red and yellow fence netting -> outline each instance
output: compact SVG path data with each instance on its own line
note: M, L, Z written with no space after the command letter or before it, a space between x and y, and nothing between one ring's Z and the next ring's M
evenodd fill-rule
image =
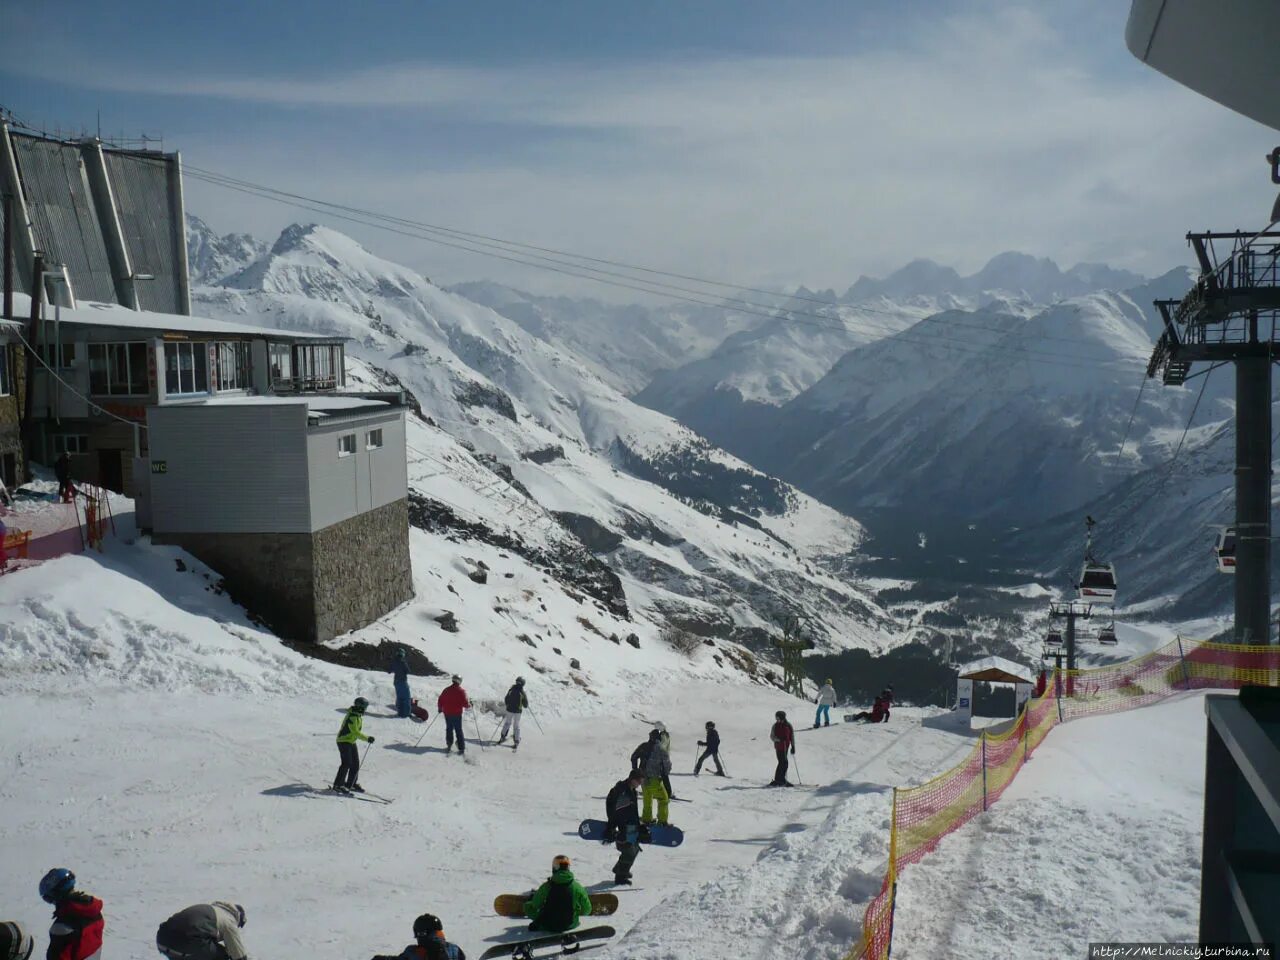
M887 960L891 952L896 886L900 870L934 850L943 837L962 826L997 800L1056 724L1081 717L1112 713L1152 704L1181 691L1208 688L1237 688L1246 684L1280 686L1280 648L1219 644L1179 639L1130 661L1099 668L1054 675L1042 696L1029 700L1013 724L1000 734L983 733L968 757L949 770L921 785L894 789L891 822L890 857L881 891L866 908L861 937L845 960Z

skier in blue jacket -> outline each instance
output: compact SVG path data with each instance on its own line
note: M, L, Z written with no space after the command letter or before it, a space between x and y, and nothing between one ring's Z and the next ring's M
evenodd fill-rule
M397 713L400 718L407 718L411 716L412 704L410 690L408 682L409 668L407 660L407 651L403 648L399 648L396 653L388 670L393 673Z

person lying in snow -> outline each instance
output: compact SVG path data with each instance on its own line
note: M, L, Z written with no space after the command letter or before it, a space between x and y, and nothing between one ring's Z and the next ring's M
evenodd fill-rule
M862 711L855 714L851 717L851 721L864 721L875 723L887 721L889 714L889 701L883 691L875 700L871 711Z

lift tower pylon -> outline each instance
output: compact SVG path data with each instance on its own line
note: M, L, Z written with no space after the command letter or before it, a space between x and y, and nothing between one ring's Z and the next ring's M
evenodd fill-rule
M1193 362L1234 363L1236 379L1236 463L1235 476L1237 549L1234 636L1236 644L1271 644L1270 607L1271 370L1280 340L1280 231L1267 231L1257 234L1208 232L1187 234L1202 272L1193 287L1180 301L1156 300L1165 328L1157 341L1147 369L1148 378L1159 374L1166 385L1182 385L1188 378Z

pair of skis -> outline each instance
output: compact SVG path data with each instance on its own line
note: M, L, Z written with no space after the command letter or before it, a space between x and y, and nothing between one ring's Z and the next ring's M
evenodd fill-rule
M345 788L335 788L331 787L317 792L322 795L361 800L368 802L386 804L392 803L394 799L367 792L358 792Z

